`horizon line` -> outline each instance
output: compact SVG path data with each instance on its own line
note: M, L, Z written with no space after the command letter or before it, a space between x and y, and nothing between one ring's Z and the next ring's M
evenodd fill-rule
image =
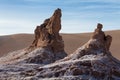
M91 33L95 31L86 31L84 32L58 32L61 34L82 34ZM26 34L30 35L28 34L35 34L33 33L25 32L27 33L23 32L18 32L20 33L16 33L4 34L0 34L0 36L4 36L15 35ZM105 32L114 31L120 31L120 29L114 29L112 30L101 30Z

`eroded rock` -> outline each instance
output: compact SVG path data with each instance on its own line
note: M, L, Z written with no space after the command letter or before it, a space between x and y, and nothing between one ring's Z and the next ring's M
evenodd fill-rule
M44 23L39 26L36 27L35 32L35 39L30 47L30 49L34 48L33 49L37 47L46 47L51 49L54 53L58 53L59 52L64 51L64 41L63 41L61 36L60 36L59 32L61 28L61 18L62 14L61 13L61 9L57 8L59 9L55 10L54 15L53 13L52 17L49 18L44 21Z

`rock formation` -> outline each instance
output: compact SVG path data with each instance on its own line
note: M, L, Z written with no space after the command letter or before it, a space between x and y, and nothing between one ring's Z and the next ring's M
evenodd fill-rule
M100 43L101 41L101 47L105 47L106 50L109 50L112 40L112 37L109 35L105 36L105 34L102 30L102 26L103 28L102 24L98 23L97 28L97 30L96 28L93 34L91 39L95 39L99 40Z
M50 53L51 51L51 56L47 57L47 55L50 55L48 54L43 53L42 56L46 57L47 59L51 58L52 60L53 61L61 59L65 57L66 55L67 57L67 55L64 50L64 41L63 41L61 36L60 36L59 32L61 28L61 15L62 17L61 9L57 8L59 9L55 10L54 15L53 13L52 17L49 18L44 21L44 23L39 26L37 26L34 32L35 34L35 39L32 44L28 49L28 51L29 51L33 50L32 51L37 48L43 48L49 50ZM30 59L32 58L28 59L28 61L32 62L30 61L32 60L33 63L36 58L35 59ZM40 56L41 60L45 60L43 58L42 59L40 54L39 58Z
M64 51L64 43L61 36L60 37L59 32L61 28L61 18L62 14L61 13L61 9L58 8L57 11L56 9L52 17L45 20L44 23L39 26L37 26L34 32L35 32L35 39L30 47L30 50L32 48L41 47L45 47L49 48L55 53L59 52Z
M15 62L21 63L19 62L32 63L46 64L54 62L57 60L64 58L66 56L67 56L66 52L64 50L64 41L63 41L61 36L60 36L59 32L61 28L61 15L62 17L61 9L57 8L59 9L56 9L53 15L49 18L44 21L44 23L39 26L37 26L34 32L35 32L35 39L30 47L23 50L17 51L10 53L11 54L7 56L0 59L0 63L4 61L5 63L9 63L9 64L14 62L17 63ZM19 54L16 54L17 53Z
M57 9L51 18L44 21L44 23L40 26L37 27L35 31L35 39L30 47L25 50L22 51L22 50L15 52L10 53L8 56L1 58L0 59L0 64L1 62L0 69L0 79L3 80L57 80L55 79L62 80L120 80L120 61L114 58L111 54L109 50L112 41L112 37L109 35L105 35L105 34L102 30L103 25L99 23L93 34L88 42L79 48L72 54L69 55L63 59L59 59L63 57L55 56L59 53L61 53L58 55L65 55L64 50L64 45L62 41L62 39L59 34L59 31L61 27L61 25L58 25L60 27L56 27L52 25L52 24L56 25L60 23L60 19L55 19L56 15L60 15L56 17L59 18L60 18L61 14L61 10L59 9ZM13 62L14 63L9 63L9 62ZM58 49L58 47L60 48L62 49ZM54 22L55 20L55 24ZM6 62L7 60L7 64Z
M106 36L104 32L102 30L102 24L98 24L97 29L96 28L91 38L86 44L79 48L72 54L66 57L65 58L55 62L55 63L50 64L40 67L36 70L32 70L33 72L36 71L37 74L34 75L34 78L45 79L52 79L69 80L120 80L120 61L114 58L111 54L109 50L112 39L113 38L109 35ZM23 72L24 74L28 74L27 72Z

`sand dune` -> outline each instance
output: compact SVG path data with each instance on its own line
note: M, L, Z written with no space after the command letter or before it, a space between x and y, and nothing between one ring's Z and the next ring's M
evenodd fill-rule
M11 52L17 50L22 49L30 45L32 42L34 38L34 35L32 34L14 34L16 35L1 36L0 37L0 56L2 56L9 52ZM65 51L69 54L74 52L77 48L81 46L88 41L91 35L91 33L81 33L79 34L62 34L65 44ZM120 41L119 43L120 39L120 30L115 30L113 31L106 31L105 33L110 35L114 38L113 39L110 51L111 51L113 56L114 56L118 59L120 60L120 49L119 51L120 47L119 49L120 45Z

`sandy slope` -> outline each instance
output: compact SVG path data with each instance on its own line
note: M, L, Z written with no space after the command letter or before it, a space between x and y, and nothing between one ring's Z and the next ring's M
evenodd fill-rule
M34 36L31 34L14 34L16 35L1 36L0 37L0 56L4 55L9 52L16 50L18 50L24 48L28 46L32 43ZM65 44L65 48L66 52L70 54L71 53L75 51L73 50L75 50L82 45L88 41L90 37L91 33L83 33L79 34L62 34ZM117 30L113 31L107 31L106 34L108 34L112 36L113 37L112 46L111 44L111 49L110 49L113 55L114 56L118 59L120 60L120 49L119 51L120 47L119 49L120 45L120 30Z

